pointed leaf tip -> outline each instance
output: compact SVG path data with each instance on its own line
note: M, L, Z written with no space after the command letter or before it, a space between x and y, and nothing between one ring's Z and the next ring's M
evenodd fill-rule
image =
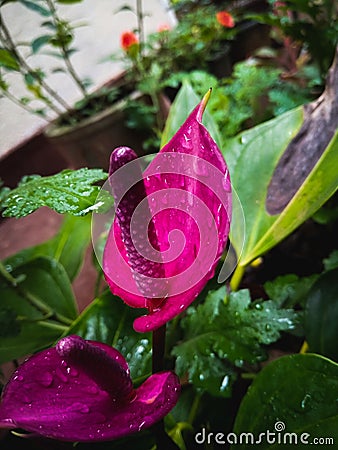
M208 102L210 98L212 92L212 88L211 86L204 96L200 104L200 106L196 117L199 122L203 121L202 120L202 117L205 110Z

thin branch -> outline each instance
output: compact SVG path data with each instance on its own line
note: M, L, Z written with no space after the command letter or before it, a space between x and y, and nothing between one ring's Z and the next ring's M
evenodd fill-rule
M1 91L4 96L8 98L8 99L22 108L28 112L32 114L38 115L44 120L48 122L52 119L47 118L42 115L38 114L36 110L32 108L23 102L18 98L13 95L12 93L7 90L2 89Z
M0 12L0 25L3 31L3 35L5 40L5 44L7 45L7 49L12 52L21 67L34 78L43 89L67 111L71 109L69 105L59 96L57 92L53 89L39 76L35 72L21 55L18 51L9 31ZM62 114L63 111L57 106L51 103L47 102L50 107L58 114ZM44 99L45 101L48 99Z
M83 83L77 73L69 57L69 55L66 47L62 41L60 47L60 50L68 71L71 76L78 87L86 98L88 94L86 89ZM46 0L52 15L55 27L57 27L57 23L60 22L56 9L52 0Z

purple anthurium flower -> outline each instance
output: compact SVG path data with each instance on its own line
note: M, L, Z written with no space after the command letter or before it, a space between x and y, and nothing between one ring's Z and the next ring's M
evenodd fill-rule
M142 175L136 154L128 147L119 147L112 152L110 163L110 182L115 200L116 215L106 243L103 259L103 270L111 291L132 307L148 309L148 314L134 320L134 329L140 332L153 331L186 309L199 294L207 282L214 274L215 268L225 248L229 232L231 211L231 190L229 174L223 156L201 121L210 92L194 110L168 144L162 148Z
M67 441L79 441L84 442L110 440L122 437L149 427L164 417L174 406L178 399L180 385L177 376L171 372L162 372L152 375L138 388L134 390L126 361L118 351L108 345L94 341L87 341L74 335L60 340L55 347L41 352L29 358L15 372L3 392L0 408L0 428L14 429L19 428L47 437Z

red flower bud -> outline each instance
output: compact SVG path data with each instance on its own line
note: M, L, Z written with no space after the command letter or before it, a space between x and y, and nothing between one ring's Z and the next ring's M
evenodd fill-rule
M127 32L122 33L120 40L121 46L124 51L128 51L130 48L132 46L139 43L139 41L137 37L134 32L129 31L125 31Z
M216 13L216 18L219 23L223 26L228 28L232 28L235 26L235 22L234 19L231 14L226 11L221 11Z

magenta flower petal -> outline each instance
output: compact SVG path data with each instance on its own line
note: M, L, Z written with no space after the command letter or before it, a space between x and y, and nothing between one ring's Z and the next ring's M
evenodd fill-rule
M102 343L84 340L76 336L71 336L60 340L56 347L41 352L31 357L18 368L4 390L0 407L0 428L20 428L47 437L67 441L79 441L84 442L108 440L119 438L149 427L164 417L174 406L178 399L180 387L177 376L171 372L163 372L150 376L138 389L133 389L128 367L122 355L114 349Z
M135 320L134 329L141 332L155 330L186 309L201 291L207 282L214 274L215 268L225 248L229 232L231 212L231 186L227 166L219 149L201 122L206 103L205 98L195 109L172 139L157 155L142 176L133 151L127 148L119 148L112 152L110 178L117 206L116 217L108 237L103 260L103 267L106 279L113 293L119 296L128 304L134 307L148 308L148 314ZM141 209L142 213L137 215L139 205L143 205ZM143 248L151 249L141 255Z

